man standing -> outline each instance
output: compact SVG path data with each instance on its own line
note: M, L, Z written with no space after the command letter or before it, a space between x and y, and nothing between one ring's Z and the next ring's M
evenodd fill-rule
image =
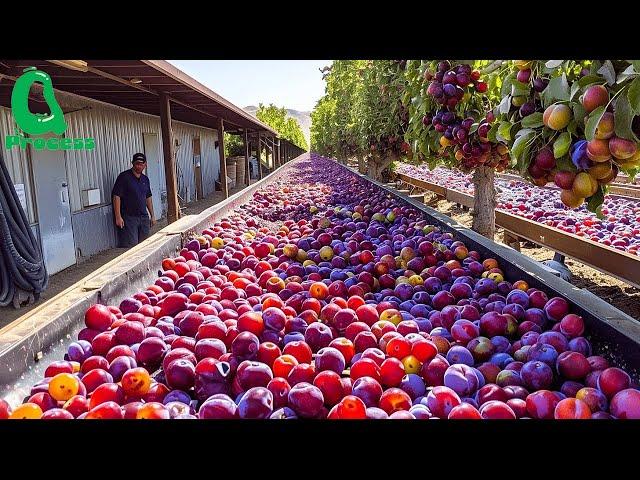
M118 236L118 246L122 248L129 248L136 245L148 237L150 229L156 222L154 216L152 197L149 178L142 173L146 167L147 162L144 153L135 153L132 159L132 168L121 173L117 178L112 191L113 206ZM148 210L150 217L146 215Z

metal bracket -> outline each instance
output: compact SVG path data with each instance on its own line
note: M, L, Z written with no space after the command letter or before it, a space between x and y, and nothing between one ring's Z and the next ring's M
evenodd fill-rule
M565 265L565 255L555 252L553 260L564 265Z

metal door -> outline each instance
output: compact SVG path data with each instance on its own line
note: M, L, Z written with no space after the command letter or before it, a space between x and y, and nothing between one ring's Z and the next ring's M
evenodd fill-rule
M76 255L71 217L65 155L64 151L37 150L31 147L31 154L35 184L35 193L38 212L39 229L45 264L49 274L54 274L76 263ZM44 135L40 138L48 138L54 135Z
M157 133L143 133L144 152L147 159L147 167L145 173L149 178L150 182L155 219L157 220L161 218L163 213L162 196L162 192L166 189L162 188L161 180L162 178L161 173L163 166L159 149L159 141Z

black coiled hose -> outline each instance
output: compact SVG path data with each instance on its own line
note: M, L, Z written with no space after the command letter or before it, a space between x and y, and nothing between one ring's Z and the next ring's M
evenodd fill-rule
M6 306L12 304L16 309L26 300L35 301L39 299L40 293L46 289L48 282L48 276L41 250L31 229L25 212L20 203L1 152L0 153L0 306Z

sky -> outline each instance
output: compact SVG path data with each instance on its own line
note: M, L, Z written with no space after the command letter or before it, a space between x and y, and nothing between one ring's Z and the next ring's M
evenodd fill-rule
M330 60L170 60L169 62L214 91L241 108L252 105L273 103L278 106L303 111L311 111L319 98L324 95L324 82L319 68L332 64Z

